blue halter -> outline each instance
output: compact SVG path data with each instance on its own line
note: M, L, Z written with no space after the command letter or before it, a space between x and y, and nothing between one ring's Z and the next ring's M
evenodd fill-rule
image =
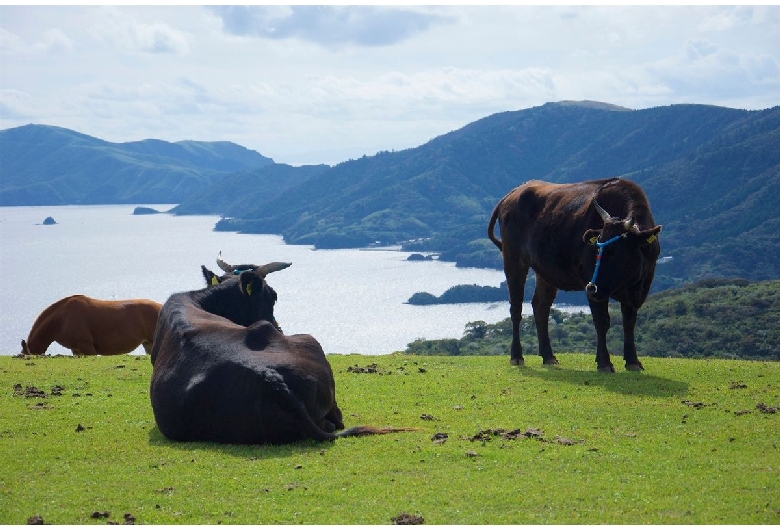
M601 262L603 251L605 247L617 241L625 235L617 235L605 242L595 242L595 244L598 248L595 267L593 275L590 282L586 286L586 292L590 292L591 287L592 289L592 294L596 294L597 290L596 282Z

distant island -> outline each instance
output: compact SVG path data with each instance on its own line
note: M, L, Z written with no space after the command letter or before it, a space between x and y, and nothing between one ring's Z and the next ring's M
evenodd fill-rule
M413 253L407 257L407 261L431 261L434 259L432 255L428 254L429 255L425 255L418 253Z
M54 217L49 216L44 220L42 224L45 225L55 225L58 223L52 218Z
M451 287L438 297L428 292L416 292L405 303L413 305L457 304L462 303L488 303L509 301L507 284L504 280L498 287L461 284ZM559 290L555 299L555 305L567 305L584 306L588 303L583 291L565 291ZM530 302L535 288L535 277L531 273L526 283L524 295L524 302Z
M161 212L153 208L147 207L136 207L133 212L133 215L146 215L157 214L161 213Z
M499 302L508 301L508 291L506 286L506 282L502 282L501 287L481 286L475 284L469 285L457 285L448 289L439 297L426 292L418 292L412 295L406 303L416 305L452 304L457 303L478 303Z

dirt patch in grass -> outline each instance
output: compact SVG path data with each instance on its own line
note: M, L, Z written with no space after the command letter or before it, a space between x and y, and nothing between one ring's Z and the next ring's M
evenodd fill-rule
M52 387L49 395L44 391L34 386L24 386L18 383L13 386L13 396L18 397L44 399L50 396L61 396L65 388L58 385Z
M413 515L406 513L402 513L397 516L391 518L391 522L396 525L417 525L424 524L424 517L417 515Z
M346 371L350 373L358 373L362 374L369 373L378 373L377 363L372 363L364 367L361 367L357 365L352 366L348 367Z
M541 429L531 428L524 430L520 429L508 430L499 428L497 429L488 429L480 431L473 436L466 439L472 442L479 442L486 443L496 438L504 440L533 439L546 443L554 443L569 446L584 443L584 440L576 440L555 435L551 438L545 438L544 433Z
M15 384L13 388L14 392L14 396L20 397L31 398L46 398L47 396L45 392L33 386L27 386L23 388L21 384Z

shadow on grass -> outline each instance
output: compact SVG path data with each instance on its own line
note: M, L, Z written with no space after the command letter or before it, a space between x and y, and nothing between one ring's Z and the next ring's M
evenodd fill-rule
M644 372L619 371L615 373L602 373L595 371L583 371L556 365L557 366L529 367L520 368L522 375L556 383L567 383L573 385L582 385L599 386L608 391L630 395L661 397L681 397L686 395L688 388L688 382L669 379Z
M171 440L165 437L156 425L149 432L149 445L189 451L196 451L200 450L214 452L218 451L239 458L259 459L276 458L283 458L303 453L324 451L332 447L332 442L303 441L284 445L257 445L225 444L213 442L180 442Z

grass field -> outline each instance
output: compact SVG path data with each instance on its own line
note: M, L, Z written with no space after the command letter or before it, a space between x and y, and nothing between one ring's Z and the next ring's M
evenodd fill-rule
M170 442L156 428L147 393L151 369L148 357L123 356L88 358L0 358L0 524L22 524L35 515L52 524L124 523L193 524L388 524L401 515L429 524L780 524L780 363L643 358L645 373L597 374L592 355L562 354L560 367L542 367L539 357L528 357L526 368L510 367L507 357L329 356L336 378L338 402L348 426L363 424L421 428L414 432L273 447Z

